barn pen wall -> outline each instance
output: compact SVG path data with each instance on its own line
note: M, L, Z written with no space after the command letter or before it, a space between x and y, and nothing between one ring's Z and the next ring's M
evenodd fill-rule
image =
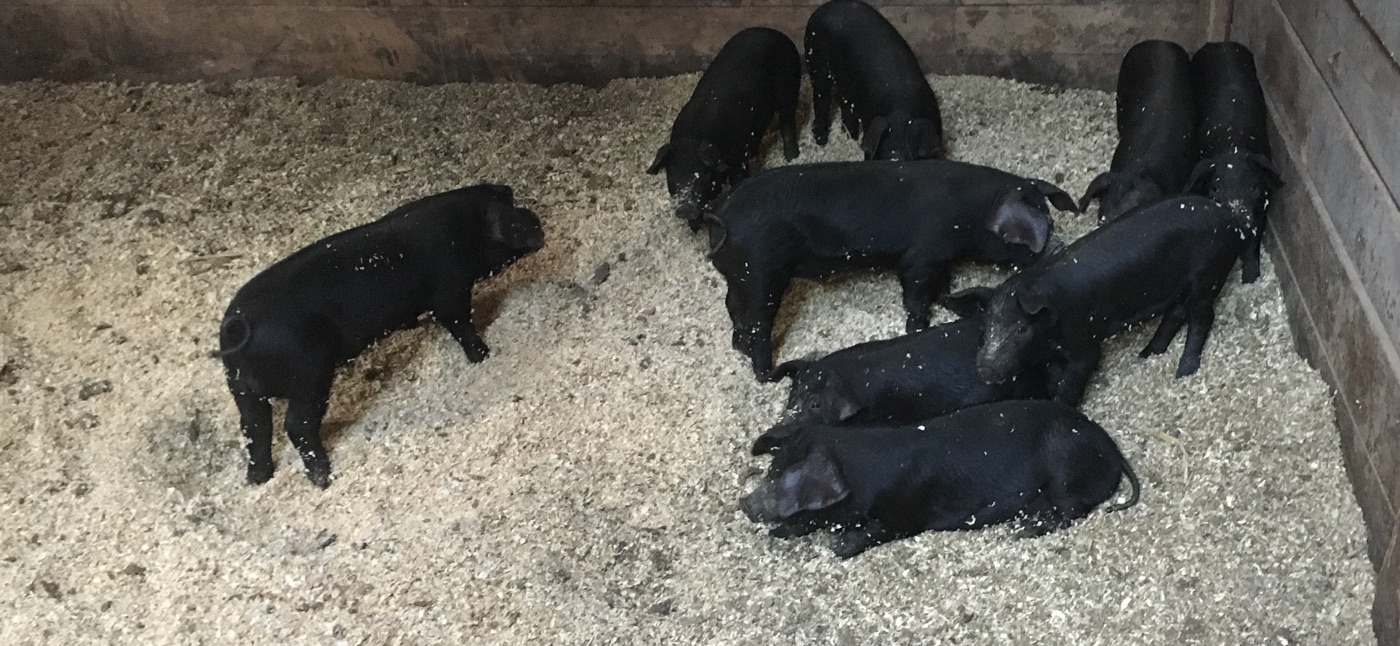
M1400 143L1393 128L1400 123L1400 7L1389 0L1237 0L1230 34L1254 50L1275 126L1275 155L1287 182L1272 215L1274 249L1300 349L1333 387L1343 448L1355 492L1367 522L1369 556L1378 573L1374 621L1381 644L1400 643L1400 466L1400 361L1396 349L1400 336Z
M179 81L287 75L313 80L335 77L393 79L429 83L476 81L570 82L595 85L617 77L660 76L701 70L728 37L743 27L767 24L799 38L808 15L822 0L426 0L11 0L0 5L0 79ZM981 74L1082 87L1110 88L1123 51L1144 37L1171 38L1191 47L1225 32L1230 0L872 0L907 36L930 73Z
M1189 48L1229 35L1255 51L1275 125L1275 155L1288 183L1275 200L1271 241L1300 349L1334 387L1343 454L1367 523L1369 556L1378 573L1375 625L1382 644L1400 643L1400 298L1400 143L1393 132L1400 119L1400 5L1391 0L871 0L907 35L928 71L941 74L987 74L1034 82L1111 89L1122 52L1142 38L1171 38ZM0 79L183 81L290 75L313 81L331 77L391 79L425 83L472 81L570 82L595 85L617 77L666 75L700 70L728 36L746 25L770 25L798 38L807 16L821 0L127 0L9 0L0 7Z

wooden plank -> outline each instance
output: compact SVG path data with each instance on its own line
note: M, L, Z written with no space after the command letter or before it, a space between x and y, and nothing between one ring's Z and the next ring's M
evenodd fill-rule
M1344 458L1368 531L1368 553L1374 566L1380 568L1386 550L1393 538L1390 531L1400 510L1391 489L1400 479L1385 480L1375 463L1389 447L1378 447L1379 438L1385 434L1398 435L1392 411L1400 411L1400 364L1363 292L1355 278L1356 274L1325 211L1310 178L1298 166L1292 152L1298 145L1283 135L1277 145L1276 159L1287 183L1277 197L1272 222L1272 254L1284 291L1292 324L1302 352L1337 392L1335 399Z
M1252 47L1260 64L1261 81L1274 101L1271 107L1280 131L1300 147L1295 151L1305 160L1304 170L1314 184L1368 295L1380 317L1392 345L1400 338L1400 211L1377 173L1323 79L1277 5L1271 2L1239 2L1234 20L1234 36Z
M1320 72L1395 201L1400 202L1400 139L1395 136L1395 125L1400 122L1400 69L1354 8L1346 2L1281 2L1279 6L1292 24L1313 62Z
M1392 0L1352 0L1358 11L1385 46L1392 61L1400 61L1400 4Z
M85 78L176 81L282 75L319 79L334 76L436 82L470 80L510 80L599 84L618 77L664 75L701 70L728 37L744 27L766 23L799 38L811 5L735 5L713 0L629 7L607 5L531 7L426 6L419 0L408 6L360 6L366 0L298 0L265 5L232 6L211 0L133 0L114 6L20 7L30 18L50 21L48 32L68 33L68 24L84 20L104 25L95 32L79 30L80 39L53 38L0 54L0 78ZM929 72L945 74L988 73L1034 82L1110 88L1121 52L1140 38L1165 36L1194 43L1203 39L1206 30L1197 9L1204 0L1177 2L1039 5L1007 4L976 6L947 4L955 0L934 0L918 6L886 6L881 10L905 33Z

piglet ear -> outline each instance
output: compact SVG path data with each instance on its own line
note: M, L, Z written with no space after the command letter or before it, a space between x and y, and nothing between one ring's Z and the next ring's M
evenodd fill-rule
M1041 195L1045 196L1054 207L1059 210L1075 213L1081 212L1081 210L1070 195L1062 189L1050 183L1043 180L1033 178L1029 180Z
M848 381L838 374L831 374L827 380L818 401L821 405L821 417L824 422L831 423L843 422L858 414L863 407L859 402Z
M1048 306L1048 298L1046 294L1037 290L1027 290L1017 294L1017 299L1023 311L1031 315L1037 314L1045 310Z
M992 298L994 293L994 289L984 286L978 286L945 296L938 302L956 315L964 318L981 315Z
M674 151L674 144L668 143L660 147L657 152L656 156L650 167L647 168L646 173L651 174L657 174L665 167L668 162L670 157Z
M786 471L780 478L775 499L780 517L787 518L803 511L813 511L828 508L849 496L849 488L840 475L837 465L821 450L814 450L800 463Z
M494 243L502 244L506 242L507 236L507 220L511 213L512 208L496 201L488 203L484 216L489 240Z
M1025 202L1019 191L1010 191L1001 201L986 223L987 229L1008 244L1016 244L1029 247L1033 253L1041 253L1052 231L1052 222L1047 214Z
M707 167L720 172L726 172L728 168L718 147L707 141L701 141L698 147L697 153L701 163Z
M1205 187L1204 185L1209 178L1215 166L1215 162L1213 158L1201 160L1195 165L1189 178L1183 189L1183 192L1204 195Z
M1252 153L1247 157L1251 164L1264 173L1266 183L1271 191L1282 187L1284 183L1282 179L1281 174L1277 168L1267 156L1256 153Z
M751 447L751 455L757 456L774 453L779 449L786 440L799 431L800 427L794 424L787 424L781 423L772 427L756 438Z
M866 128L860 144L867 160L873 158L879 146L889 129L889 123L886 117L882 116L877 116L870 121Z

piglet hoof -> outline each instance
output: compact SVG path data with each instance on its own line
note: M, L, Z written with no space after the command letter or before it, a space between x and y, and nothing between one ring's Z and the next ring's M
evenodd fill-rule
M1159 349L1150 344L1138 353L1139 358L1145 359L1155 355L1162 354L1165 350L1165 348Z
M490 353L489 348L483 343L475 343L477 344L463 345L464 351L469 361L473 363L480 363L486 359Z
M265 483L270 480L274 472L274 468L271 464L263 465L257 465L249 464L246 476L248 484L253 485L260 485Z
M306 474L309 480L318 488L325 489L329 487L333 479L329 465L323 468L318 467L306 469Z
M1256 264L1252 265L1246 264L1242 269L1241 279L1243 284L1250 284L1255 282L1260 276L1260 267Z
M852 558L861 554L873 546L873 541L864 533L857 531L848 531L837 536L830 545L833 555L843 560Z
M1200 366L1201 360L1199 356L1183 356L1180 361L1175 376L1178 378L1189 376L1197 372Z

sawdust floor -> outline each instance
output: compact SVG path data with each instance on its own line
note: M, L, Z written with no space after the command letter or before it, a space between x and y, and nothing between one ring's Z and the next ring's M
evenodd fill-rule
M618 81L604 88L330 82L305 88L290 80L162 86L20 84L0 87L0 584L0 643L551 643L1355 644L1372 642L1368 611L1373 588L1360 513L1345 479L1327 387L1293 351L1273 266L1256 285L1227 287L1200 375L1173 381L1177 353L1139 361L1147 330L1115 340L1085 403L1145 478L1142 504L1037 541L1012 541L1004 530L923 535L838 562L818 538L772 541L735 507L765 464L745 454L749 440L778 415L784 386L758 384L730 345L721 281L703 259L704 242L668 215L662 179L642 174L697 77L667 79ZM326 430L337 480L326 492L312 487L279 432L276 477L264 487L247 486L236 412L211 352L221 311L238 286L268 264L326 234L367 221L416 196L482 181L508 183L543 216L549 245L481 289L479 323L494 356L473 366L443 329L430 323L391 337L341 372ZM1111 96L978 78L936 78L955 157L1042 177L1078 194L1106 164L1114 143ZM893 276L865 275L795 289L785 307L780 360L899 333L903 319ZM846 138L818 150L804 131L802 160L859 158ZM1094 217L1057 214L1057 225L1070 239L1090 229ZM972 267L959 276L958 287L999 280L996 271Z

